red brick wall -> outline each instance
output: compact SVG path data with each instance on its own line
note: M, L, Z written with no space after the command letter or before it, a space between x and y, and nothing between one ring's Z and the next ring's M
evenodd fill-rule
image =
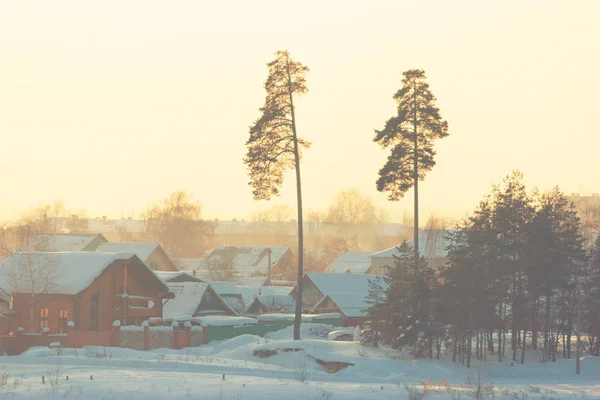
M120 306L121 297L117 298L121 288L124 284L124 267L117 265L113 265L108 269L99 277L80 295L80 302L79 321L76 321L76 330L88 330L90 323L90 310L91 298L94 293L98 291L101 293L100 306L100 330L110 331L114 321L121 318L121 310L114 308L118 301ZM127 283L132 295L154 297L158 296L156 292L151 292L145 289L142 282L138 281L132 271L129 271ZM156 317L160 317L162 304L156 299L156 304L154 309Z
M100 330L107 331L111 330L113 322L121 317L121 311L114 308L117 300L117 295L124 284L124 270L122 266L113 264L85 290L80 295L61 295L39 294L35 297L33 330L30 326L30 297L24 294L17 294L13 295L14 302L13 309L19 314L13 318L13 328L22 327L28 332L39 333L39 308L44 307L48 308L48 326L51 334L58 333L58 318L60 309L66 309L68 314L68 320L75 321L77 330L88 330L90 325L90 305L92 296L95 292L100 291ZM133 295L157 297L157 293L146 290L141 282L130 271L127 284ZM154 316L160 317L162 304L159 300L155 300ZM135 322L140 323L145 318L139 317Z
M12 325L14 330L18 327L23 327L26 332L40 333L39 324L40 326L40 308L44 307L48 309L48 327L51 333L58 333L58 318L60 309L66 309L69 317L68 319L72 319L73 313L73 296L67 295L43 294L39 294L35 295L33 326L32 328L30 315L31 309L30 296L22 294L13 294L13 310L19 314L14 317Z

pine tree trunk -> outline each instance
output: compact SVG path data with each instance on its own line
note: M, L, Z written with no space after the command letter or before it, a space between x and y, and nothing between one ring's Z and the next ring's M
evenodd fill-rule
M502 340L502 329L499 329L498 332L498 361L501 362L502 362L503 355L503 351L502 349L503 345Z
M571 340L573 329L573 324L572 317L569 316L568 319L567 338L567 358L571 360Z
M477 332L476 335L476 359L479 360L480 360L480 347L479 332Z
M414 153L413 157L414 169L414 236L413 244L414 242L415 266L415 272L417 272L419 257L419 220L418 197L418 142L417 119L417 96L416 79L413 82L413 116L414 138Z
M455 336L453 342L453 348L452 359L453 363L456 363L457 353L457 345L458 339L456 335Z
M523 337L521 343L521 352L520 363L523 364L524 364L525 353L526 345L526 331L527 330L523 329Z
M472 334L469 334L469 336L467 340L467 363L466 367L470 369L471 365L472 346Z
M507 330L505 329L503 329L503 332L502 337L503 335L502 341L503 339L502 348L502 357L505 358L506 358L506 351L505 353L506 347L506 336Z
M302 309L302 289L303 267L303 221L302 198L301 184L300 163L299 148L295 120L295 113L293 101L293 97L291 77L289 67L289 62L288 60L287 68L288 88L291 114L294 149L295 166L297 190L297 203L298 225L298 259L297 282L296 290L297 294L295 311L294 328L294 340L300 340L300 329Z
M519 330L516 329L516 328L513 323L512 334L512 341L511 339L512 345L512 350L513 354L512 361L515 362L517 361L517 352L518 342L520 335Z
M537 316L537 300L534 300L532 308L532 336L531 341L532 345L532 349L537 350L537 337L538 333Z
M491 353L492 356L495 355L495 352L493 340L493 330L494 329L490 330L487 340L488 344L488 349ZM500 330L498 336L499 338L500 336Z
M487 347L488 335L486 331L483 336L484 338L485 343L483 345L483 361L486 362L487 360Z
M432 340L431 335L429 335L428 338L428 345L429 355L429 359L433 359L433 338Z

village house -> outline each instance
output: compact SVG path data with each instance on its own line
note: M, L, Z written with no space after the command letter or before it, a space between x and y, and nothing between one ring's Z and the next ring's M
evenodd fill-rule
M382 277L365 274L333 273L308 273L303 277L302 304L303 310L310 311L314 311L315 306L328 294L343 293L361 297L361 299L368 296L372 282L382 286L386 285ZM295 287L290 294L293 298L297 299L297 290Z
M231 269L233 275L237 277L268 276L282 276L289 268L294 266L295 261L293 252L287 247L244 246L239 247L225 246L217 246L206 259L206 268Z
M449 230L424 230L419 233L419 252L420 256L424 257L430 268L437 269L446 264L448 253L447 248L449 244L449 239L448 235L454 232ZM387 268L395 266L396 257L400 255L397 247L393 247L370 255L371 264L366 273L378 275L385 275ZM412 248L415 240L411 239L406 242Z
M178 271L178 270L173 261L168 255L159 243L139 242L108 242L102 244L97 248L96 252L117 253L131 253L135 254L154 271Z
M204 281L194 276L187 272L179 271L155 271L155 273L164 283L187 282L204 282Z
M368 313L367 311L370 306L366 301L368 294L364 295L364 293L359 295L355 293L329 293L315 305L314 312L319 314L326 313L337 313L341 314L345 326L351 327L358 325L362 326L366 319Z
M34 235L28 238L16 252L53 252L76 251L95 251L102 243L106 243L107 239L102 234L50 234Z
M355 273L364 274L369 268L371 264L370 256L373 252L348 252L341 255L323 271L326 273Z
M290 313L294 312L296 303L294 298L289 295L262 295L255 297L245 312L251 314L274 313Z
M174 299L166 301L163 307L163 321L168 322L191 322L198 321L198 318L213 315L225 315L229 316L237 314L207 282L169 282L167 285L170 292L174 294Z
M123 325L138 325L145 320L161 316L163 300L169 297L168 288L136 255L130 253L62 252L60 253L15 253L0 265L0 286L12 295L14 316L12 323L13 327L23 327L26 332L38 333L47 327L51 333L65 333L68 321L73 321L79 331L110 331L115 320L119 320Z

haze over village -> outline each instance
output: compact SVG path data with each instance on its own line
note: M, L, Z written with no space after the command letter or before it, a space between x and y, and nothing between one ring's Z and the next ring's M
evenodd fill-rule
M558 400L600 397L600 169L596 168L600 53L595 51L600 33L600 3L594 1L424 2L409 1L280 3L275 2L108 1L97 4L73 1L0 3L0 130L2 138L0 216L0 399L190 399L521 399Z

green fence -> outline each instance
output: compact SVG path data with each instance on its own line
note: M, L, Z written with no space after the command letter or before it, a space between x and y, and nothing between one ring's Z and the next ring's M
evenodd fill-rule
M278 314L268 315L259 316L257 324L253 325L225 326L212 326L210 325L206 327L207 332L206 337L208 343L215 340L221 340L233 338L240 335L247 334L263 336L267 333L279 331L293 325L294 321L293 315ZM343 327L343 322L342 317L338 314L326 314L320 315L302 315L302 323L317 323Z

